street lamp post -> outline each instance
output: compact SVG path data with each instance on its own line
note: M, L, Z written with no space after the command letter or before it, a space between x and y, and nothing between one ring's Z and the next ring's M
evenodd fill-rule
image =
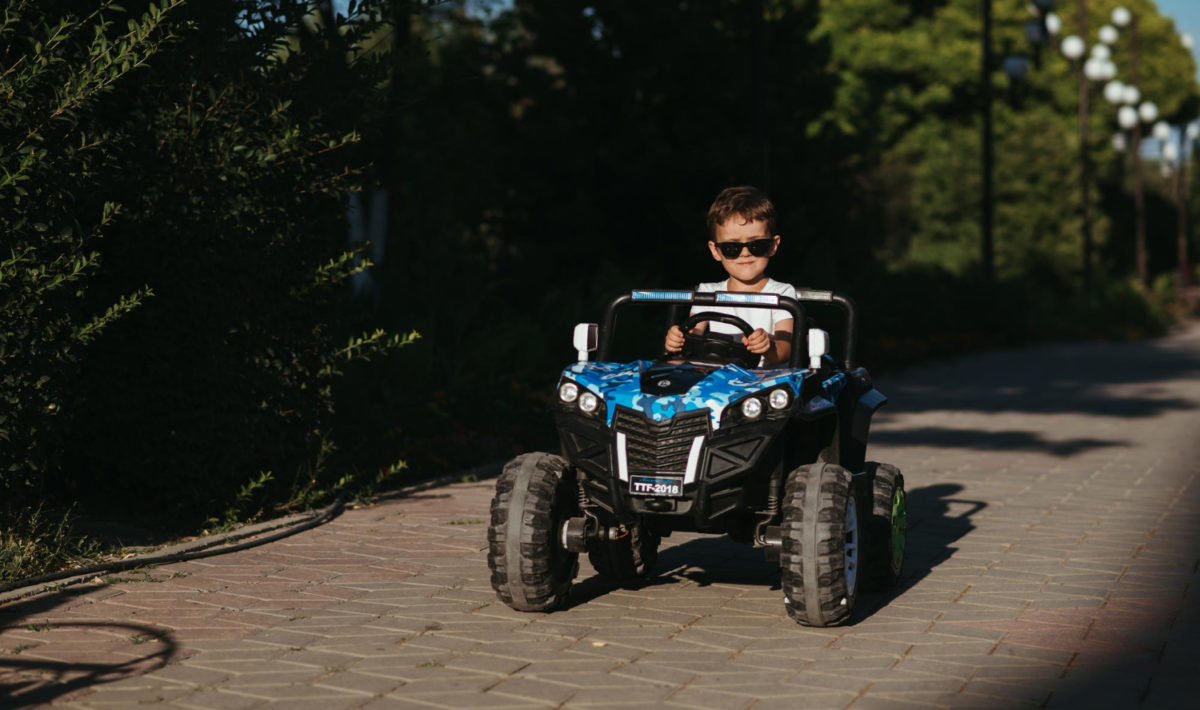
M1200 132L1200 127L1193 123L1185 126L1180 125L1178 133L1178 164L1176 178L1177 208L1177 251L1179 271L1179 287L1181 291L1191 286L1192 278L1190 262L1188 254L1188 201L1187 197L1188 173L1191 163L1193 143Z
M1175 195L1177 216L1177 230L1178 288L1182 294L1191 284L1191 270L1187 247L1188 208L1186 195L1187 187L1187 172L1189 167L1192 144L1200 129L1196 124L1183 123L1176 127L1174 134L1170 125L1164 121L1160 121L1153 126L1153 135L1159 142L1162 173L1165 178L1173 178L1173 187ZM1178 142L1171 142L1174 137Z
M1126 120L1121 123L1132 123L1132 142L1131 148L1134 176L1135 232L1135 258L1138 277L1144 286L1149 284L1148 262L1146 244L1144 189L1144 182L1140 150L1142 139L1141 123L1145 119L1140 109L1135 111L1136 117L1132 122ZM1119 28L1130 27L1131 87L1137 87L1140 81L1138 21L1138 17L1123 7L1116 7L1111 14L1112 24ZM1136 104L1136 97L1132 102L1127 99L1126 103ZM1125 115L1129 117L1129 112L1123 110ZM1157 108L1153 112L1157 117Z
M1093 45L1090 58L1083 62L1086 49L1087 23L1086 0L1078 0L1078 35L1065 37L1060 49L1067 58L1078 65L1079 151L1081 182L1081 218L1083 291L1087 294L1091 290L1093 244L1091 226L1089 133L1090 81L1110 81L1115 77L1116 67L1112 62L1108 42L1115 39L1115 29L1106 26L1100 30L1101 43Z

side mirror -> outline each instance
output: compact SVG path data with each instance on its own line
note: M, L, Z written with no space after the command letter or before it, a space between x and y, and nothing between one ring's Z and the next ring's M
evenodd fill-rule
M816 328L808 329L808 352L811 370L820 370L822 363L822 357L829 352L829 345L830 341L828 332Z
M598 335L598 325L594 323L579 323L574 327L573 342L573 346L577 351L579 362L585 362L589 359L587 354L597 349Z

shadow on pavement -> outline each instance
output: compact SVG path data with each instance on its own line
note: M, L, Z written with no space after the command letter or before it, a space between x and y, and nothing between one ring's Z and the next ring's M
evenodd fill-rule
M858 621L869 617L915 586L935 568L951 558L958 549L954 544L976 528L971 518L987 507L986 502L953 497L964 489L962 485L951 483L942 483L907 491L908 529L906 554L902 577L898 585L893 589L860 595L854 620Z
M913 446L958 448L980 450L1008 451L1021 450L1044 452L1058 457L1070 457L1085 451L1101 448L1129 446L1128 442L1086 438L1055 441L1048 440L1039 433L1023 431L989 431L970 429L953 429L938 427L925 427L921 428L876 432L871 435L871 443L895 447Z
M653 576L624 586L619 585L597 574L581 579L572 587L568 607L575 607L600 598L618 589L646 589L658 586L675 585L684 580L689 580L700 586L716 584L759 586L780 590L779 565L766 561L761 551L733 541L727 537L714 535L690 540L673 546L669 539L664 540Z
M963 489L962 485L942 483L908 491L909 533L904 573L899 586L886 592L861 594L854 617L855 622L868 618L915 585L936 567L952 557L957 550L955 543L976 528L970 519L988 506L985 502L955 498ZM703 587L715 584L761 587L780 591L780 566L776 563L767 561L762 551L734 541L725 536L706 536L661 549L655 575L633 586L637 589L676 584L685 579ZM570 606L582 605L620 587L596 574L577 582L571 593Z
M712 536L690 540L681 544L662 550L657 568L660 576L667 577L671 583L685 579L703 587L718 584L763 586L775 589L781 589L779 564L766 561L763 551L735 541L726 536Z
M40 632L49 633L60 630L94 629L103 637L121 636L130 639L131 649L120 656L112 656L109 662L93 663L37 657L38 646L33 645L23 651L29 656L11 655L0 656L0 695L6 708L21 708L50 703L70 693L93 686L149 673L170 663L178 651L178 645L164 629L141 624L113 622L49 622L29 625ZM136 650L139 646L146 650L138 656Z
M170 663L178 654L179 646L168 630L161 627L129 622L40 620L79 595L96 591L96 584L63 590L0 606L0 639L8 632L27 630L29 642L8 649L8 653L0 655L0 708L24 708L50 703L66 695L91 686L149 673ZM82 645L123 642L120 654L112 653L108 662L81 662L71 657ZM45 633L45 641L38 640Z
M1054 344L976 354L959 360L928 365L898 375L896 384L880 386L901 411L914 412L942 410L987 412L1058 413L1072 412L1126 418L1151 417L1165 412L1197 409L1195 402L1163 390L1160 396L1131 396L1111 388L1200 377L1200 363L1193 349L1157 341L1132 343Z

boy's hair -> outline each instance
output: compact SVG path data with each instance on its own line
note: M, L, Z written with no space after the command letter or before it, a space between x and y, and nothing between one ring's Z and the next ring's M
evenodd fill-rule
M722 224L731 217L738 216L747 221L761 220L766 224L769 236L776 235L776 212L773 204L762 191L752 186L737 186L727 188L721 191L714 200L707 213L707 223L710 241L715 239L715 229L717 225Z

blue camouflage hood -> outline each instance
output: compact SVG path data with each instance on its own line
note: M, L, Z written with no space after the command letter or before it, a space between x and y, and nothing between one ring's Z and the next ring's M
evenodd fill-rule
M679 394L644 393L642 389L643 373L655 364L646 360L638 360L627 364L606 362L577 362L564 369L562 378L571 380L602 398L606 402L607 422L610 427L617 406L623 406L642 413L653 421L661 422L672 418L677 414L708 409L713 430L719 428L722 413L728 405L754 393L766 390L786 383L790 387L793 397L799 397L803 378L810 371L803 369L784 369L751 371L737 365L730 364L714 369L684 392Z

